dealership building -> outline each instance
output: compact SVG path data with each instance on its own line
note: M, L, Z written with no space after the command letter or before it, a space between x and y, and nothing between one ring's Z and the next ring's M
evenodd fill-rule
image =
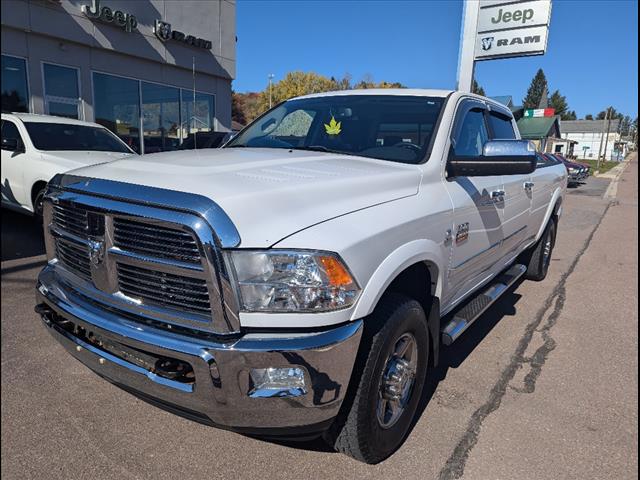
M236 49L235 0L190 1L186 0L1 0L2 89L2 110L55 115L97 122L109 128L140 154L175 149L196 132L231 130L231 82L235 75Z

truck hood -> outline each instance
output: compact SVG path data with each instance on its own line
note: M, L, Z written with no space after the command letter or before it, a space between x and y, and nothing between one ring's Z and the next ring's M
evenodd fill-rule
M42 160L51 162L58 166L65 168L68 170L90 165L108 162L119 159L134 156L134 154L123 153L119 152L85 151L40 151Z
M138 156L75 170L72 174L199 194L214 200L228 214L240 233L242 247L265 248L294 233L321 222L358 210L416 194L418 190L422 171L416 166L345 155L281 149L228 148L169 152Z

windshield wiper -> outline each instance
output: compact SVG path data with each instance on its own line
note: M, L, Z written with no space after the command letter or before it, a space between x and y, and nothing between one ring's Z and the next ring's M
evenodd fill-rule
M292 150L313 151L331 153L346 155L354 156L358 156L358 153L352 153L339 150L330 149L324 146L320 145L310 145L312 146L293 147L289 148Z

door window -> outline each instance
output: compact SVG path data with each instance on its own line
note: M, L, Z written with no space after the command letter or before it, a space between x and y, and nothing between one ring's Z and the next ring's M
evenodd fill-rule
M456 140L454 151L457 156L481 156L484 145L488 140L489 136L485 122L483 109L474 109L467 112Z
M1 128L1 137L4 139L16 139L20 145L23 145L22 139L18 129L16 125L11 121L3 120Z
M516 137L511 118L505 115L500 114L496 112L490 112L489 117L489 122L492 132L492 139L516 139Z
M45 91L45 111L50 115L76 119L80 119L79 110L80 101L79 97L78 70L74 68L60 66L44 63L43 67Z

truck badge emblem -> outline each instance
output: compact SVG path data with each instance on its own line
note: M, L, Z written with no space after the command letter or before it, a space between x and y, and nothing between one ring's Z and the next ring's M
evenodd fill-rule
M104 242L98 241L90 241L89 246L89 254L90 260L93 265L97 267L103 262L105 249L104 246Z
M495 37L486 37L481 39L481 43L482 49L486 51L491 49L494 38Z
M459 225L457 230L456 237L456 244L459 244L467 240L469 235L469 224L470 223L466 222Z

